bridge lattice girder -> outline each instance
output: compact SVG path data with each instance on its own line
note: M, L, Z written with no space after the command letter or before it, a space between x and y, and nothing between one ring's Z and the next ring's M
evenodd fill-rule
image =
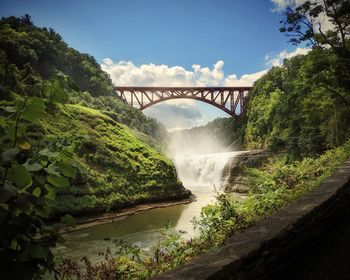
M198 100L212 105L224 111L233 117L241 115L244 111L245 107L245 100L252 87L114 87L114 91L118 97L126 101L132 106L143 110L155 104L168 100L183 98Z

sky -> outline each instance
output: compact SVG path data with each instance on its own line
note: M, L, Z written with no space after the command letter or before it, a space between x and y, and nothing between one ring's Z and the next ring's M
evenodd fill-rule
M288 43L286 37L279 32L279 22L282 18L282 12L285 7L301 0L113 0L86 1L78 0L73 1L23 0L1 0L0 5L0 16L21 16L28 13L36 25L42 27L50 27L56 30L70 46L82 52L92 54L101 65L102 69L109 73L115 86L223 86L250 85L271 67L281 65L283 59L298 54L305 54L309 49L295 47ZM146 115L157 118L170 130L202 125L218 117L229 117L226 113L208 104L188 99L162 102L143 111Z

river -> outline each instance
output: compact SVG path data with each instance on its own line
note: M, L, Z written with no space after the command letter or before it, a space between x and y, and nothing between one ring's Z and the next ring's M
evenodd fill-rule
M226 164L241 152L227 152L223 153L217 153L175 157L174 161L178 174L184 185L188 189L196 196L196 201L191 203L148 210L129 216L115 222L95 226L82 230L70 233L64 236L65 242L58 245L54 250L55 255L62 257L68 257L74 260L78 260L87 255L93 262L101 258L98 253L103 252L108 248L113 249L113 239L122 239L132 244L137 245L146 250L150 249L159 239L166 223L168 222L186 238L190 238L198 234L194 231L192 223L193 217L198 217L203 206L215 201L215 195L225 180L221 175Z

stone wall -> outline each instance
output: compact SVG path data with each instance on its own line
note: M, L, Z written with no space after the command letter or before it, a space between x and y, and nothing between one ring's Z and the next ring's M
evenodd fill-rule
M311 243L316 242L320 235L328 230L344 216L349 213L350 203L350 159L348 159L331 177L315 189L288 206L282 209L243 232L234 235L228 239L224 246L195 258L189 262L157 277L158 280L169 280L221 279L273 279L282 277L286 267L300 256L304 248Z

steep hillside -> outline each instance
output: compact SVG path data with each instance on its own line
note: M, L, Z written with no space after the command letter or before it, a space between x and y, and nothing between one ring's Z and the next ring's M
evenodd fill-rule
M112 95L112 84L107 74L101 70L94 58L70 48L54 30L34 26L29 16L19 18L11 17L0 20L0 83L1 87L0 118L1 145L3 149L19 148L19 154L13 159L31 172L40 172L43 167L45 175L50 177L48 186L42 176L37 178L44 188L36 193L40 196L50 195L52 208L50 214L56 217L61 213L78 214L100 211L106 211L135 203L187 197L189 194L178 180L174 164L162 154L162 140L166 135L165 128L156 122ZM40 159L38 170L32 171L25 158ZM0 172L5 181L9 166L3 165ZM62 159L77 170L73 172L67 165L62 166ZM54 162L50 163L42 160L42 156Z
M139 202L158 201L183 197L187 194L181 183L177 180L176 171L172 163L169 159L138 139L130 129L97 110L77 105L60 105L56 114L48 117L43 123L44 135L49 137L71 140L71 145L79 147L74 151L74 159L78 164L80 172L69 188L56 188L56 198L53 202L53 212L75 214L112 209Z

